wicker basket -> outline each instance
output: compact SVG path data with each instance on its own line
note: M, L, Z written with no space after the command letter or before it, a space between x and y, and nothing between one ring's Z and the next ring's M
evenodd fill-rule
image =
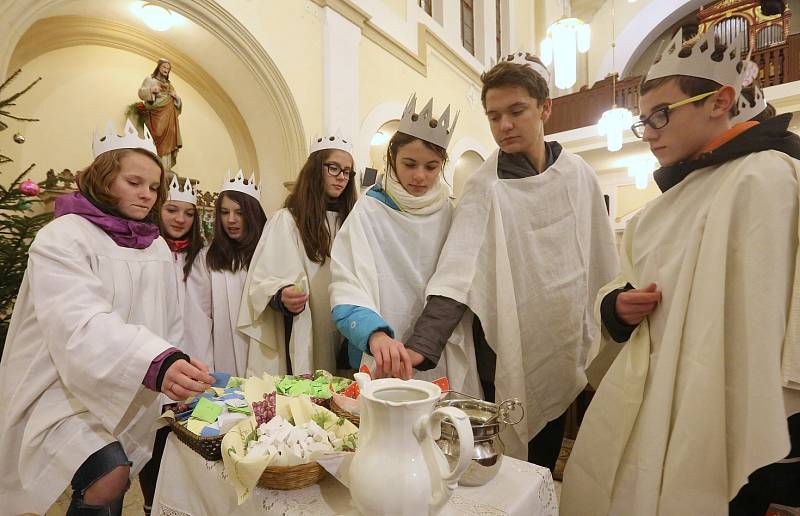
M352 413L343 409L337 405L335 401L332 398L330 401L330 410L339 417L343 417L358 427L360 424L360 416Z
M209 437L202 437L195 434L188 430L185 426L174 420L170 420L170 427L180 441L182 442L205 459L211 461L218 461L222 459L221 452L221 445L224 435Z
M316 462L310 462L310 463L292 466L278 467L267 467L260 477L257 486L265 488L279 490L289 490L300 489L318 483L326 474L326 470Z

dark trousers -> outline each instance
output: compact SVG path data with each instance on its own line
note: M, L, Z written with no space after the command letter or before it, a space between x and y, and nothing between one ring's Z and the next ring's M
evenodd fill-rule
M737 495L729 504L729 516L747 516L754 515L763 516L771 503L792 507L800 507L800 412L790 417L788 422L791 444L791 449L788 459L798 459L798 462L782 463L774 463L758 469L748 477L748 483L742 487Z
M542 430L528 442L528 462L530 462L548 468L553 474L561 448L565 430L566 412L557 418L548 422ZM495 402L495 388L493 383L483 381L481 382L484 393L484 397L486 401Z
M128 459L120 443L115 441L109 444L90 455L78 469L74 475L71 484L73 492L70 505L65 516L121 516L124 496L124 492L110 504L105 506L98 506L86 504L83 500L86 490L98 480L118 467L132 464Z
M149 510L153 503L155 490L161 461L167 438L171 429L167 426L159 429L156 434L152 456L149 462L143 468L139 474L139 479L144 501L145 509L145 513L149 515Z

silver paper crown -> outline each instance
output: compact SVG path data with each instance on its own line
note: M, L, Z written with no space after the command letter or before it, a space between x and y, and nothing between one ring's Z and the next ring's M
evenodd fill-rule
M183 190L180 189L179 183L176 175L173 175L169 186L168 195L168 201L181 201L190 203L196 205L197 203L196 197L190 180L187 178L184 183Z
M739 95L737 104L738 108L738 114L731 119L733 124L750 120L759 114L767 108L767 103L763 91L758 86L754 85L754 102L751 104L749 100L742 94Z
M458 111L450 125L450 104L436 121L433 116L433 97L419 113L415 113L417 97L414 93L407 103L398 127L398 131L421 139L445 149L447 148L458 120Z
M343 137L340 131L337 131L335 135L318 137L312 139L310 147L310 154L321 150L330 149L337 149L346 152L352 156L353 152L353 146L351 142L348 138Z
M261 185L256 185L254 173L251 173L250 179L245 182L242 170L240 168L234 178L231 178L231 173L229 169L226 178L223 182L219 192L228 191L237 191L251 196L260 202Z
M734 42L729 42L720 60L715 62L711 55L715 53L715 33L710 30L698 36L693 46L686 51L690 54L685 57L679 55L683 48L683 32L681 28L676 34L648 71L645 81L679 75L708 79L724 86L731 86L735 89L737 96L740 92L745 68L737 69L741 60L741 38L735 38Z
M145 125L144 130L144 136L140 138L138 132L131 120L127 119L122 136L118 135L114 126L110 120L107 123L106 130L104 135L99 135L97 131L94 132L92 149L94 158L104 153L112 150L137 148L145 150L152 153L153 155L158 156L157 148L149 131Z
M500 60L528 66L541 76L545 81L549 83L550 75L546 67L530 58L535 56L532 54L526 52L518 51L503 58Z

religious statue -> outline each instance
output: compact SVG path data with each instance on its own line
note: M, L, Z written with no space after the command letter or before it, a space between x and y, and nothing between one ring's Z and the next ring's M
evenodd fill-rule
M138 92L138 96L143 102L147 114L145 122L154 140L165 170L170 170L176 161L178 151L182 146L178 118L182 108L182 103L169 79L172 64L167 60L163 58L159 60L153 73L145 78Z

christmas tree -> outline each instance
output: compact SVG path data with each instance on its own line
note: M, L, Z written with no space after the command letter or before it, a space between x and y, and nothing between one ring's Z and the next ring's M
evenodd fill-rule
M2 353L14 304L27 264L28 249L37 231L52 219L52 214L35 210L36 205L43 203L36 196L43 186L31 181L23 181L36 164L32 164L6 184L6 171L14 160L3 154L0 147L0 272L0 339L0 354ZM31 89L41 78L34 81L25 88L3 99L3 90L20 74L18 70L0 85L0 132L9 128L4 119L10 119L27 122L34 122L38 119L20 117L12 114L9 109L15 106L15 101ZM18 133L12 136L13 141L19 144L24 142L24 137Z

